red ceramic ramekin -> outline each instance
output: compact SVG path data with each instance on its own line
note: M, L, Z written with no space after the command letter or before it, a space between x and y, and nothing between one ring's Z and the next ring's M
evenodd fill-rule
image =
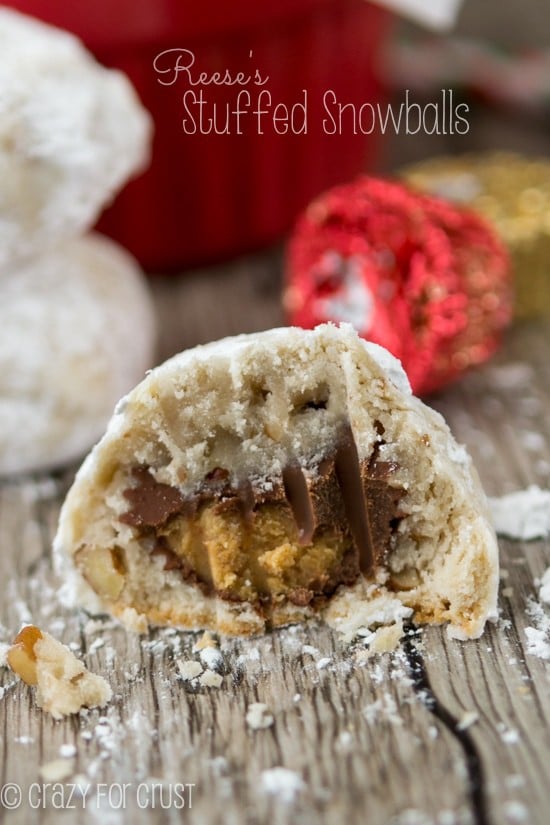
M282 236L312 196L368 167L376 150L376 134L354 133L350 108L343 120L342 133L331 134L337 103L359 105L381 101L382 89L376 74L376 58L390 18L385 11L362 0L213 0L199 3L188 0L90 0L53 3L48 0L17 0L8 5L76 33L104 64L122 69L130 77L155 122L153 161L147 172L129 184L103 216L98 227L128 248L148 270L165 271L222 259L267 244ZM188 72L180 71L173 84L165 84L176 75L167 70L176 63L176 51L157 60L156 66L166 72L155 71L155 57L169 49L181 49L183 64L195 57L189 74L198 82L198 73L260 74L265 86L250 84L190 84ZM262 89L270 91L271 107L262 97L260 107L269 111L261 116L260 135L257 115L230 116L230 134L204 134L216 107L218 129L224 130L226 106L232 112L240 88L250 91L252 110ZM306 89L306 118L296 106L294 132L278 135L271 116L278 102L290 112L297 102L303 104ZM198 93L203 90L203 125L199 123ZM305 120L307 133L299 133ZM276 128L285 129L281 119Z

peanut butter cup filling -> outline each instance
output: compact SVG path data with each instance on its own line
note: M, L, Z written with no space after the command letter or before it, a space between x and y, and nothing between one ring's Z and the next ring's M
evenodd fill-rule
M251 603L260 609L270 604L288 602L301 606L322 604L341 584L350 585L362 574L370 576L375 567L383 564L392 546L392 538L403 515L399 507L404 490L391 484L397 465L379 459L380 440L368 460L360 460L351 427L341 426L334 450L316 467L304 467L297 461L289 461L279 479L271 479L268 485L252 479L235 480L227 468L215 468L192 495L185 495L176 488L156 481L149 468L141 466L131 469L131 485L123 492L130 508L120 516L120 521L134 528L141 544L150 554L164 559L164 570L173 570L208 594L215 594L226 600Z

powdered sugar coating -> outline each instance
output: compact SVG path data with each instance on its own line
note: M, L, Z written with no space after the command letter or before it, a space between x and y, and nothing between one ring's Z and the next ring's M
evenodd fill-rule
M156 480L190 496L216 467L226 468L235 484L251 479L256 489L268 491L291 460L300 463L307 478L314 478L320 462L333 450L343 420L351 426L360 460L370 460L376 445L380 460L393 464L392 483L405 492L399 506L404 514L386 566L352 586L338 589L322 616L349 638L362 628L394 624L413 614L418 621L447 622L449 634L462 639L480 635L487 620L497 618L498 551L479 480L467 453L457 445L441 416L414 398L397 362L378 347L367 346L350 326L326 324L311 330L290 327L227 339L180 353L151 372L118 406L105 435L85 461L63 506L55 546L59 568L71 581L73 595L91 609L106 608L121 618L130 606L152 622L241 634L262 632L266 619L248 602L232 602L204 594L177 573L158 565L133 529L120 518L129 508L124 491L131 484L132 468L145 465ZM102 605L75 566L74 557L84 547L92 554L113 546L125 548L125 582L119 598ZM282 603L274 606L270 622L277 626L316 615L311 608Z
M7 271L0 279L0 476L59 464L82 455L101 434L117 400L142 376L153 360L154 322L152 304L142 276L133 259L114 243L97 234L69 242L34 261Z
M151 121L126 77L122 73L101 67L74 36L2 7L0 13L0 143L0 268L84 231L93 224L102 208L131 175L143 167L148 158Z

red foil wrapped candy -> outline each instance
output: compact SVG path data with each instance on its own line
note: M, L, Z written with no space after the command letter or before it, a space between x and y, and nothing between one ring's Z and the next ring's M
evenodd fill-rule
M314 201L298 221L288 249L285 300L290 322L309 329L324 321L350 322L364 338L382 345L400 359L416 394L425 394L438 389L460 376L465 370L486 360L497 348L501 333L511 319L513 302L508 258L505 248L489 226L476 215L437 198L411 192L402 184L363 176L352 183L333 188Z

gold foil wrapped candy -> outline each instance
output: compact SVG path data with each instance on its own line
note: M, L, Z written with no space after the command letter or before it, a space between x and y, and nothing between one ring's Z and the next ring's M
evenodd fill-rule
M508 247L511 256L516 290L516 318L526 318L550 314L550 161L526 158L512 153L495 152L431 159L405 168L399 173L411 186L473 208L492 224Z

